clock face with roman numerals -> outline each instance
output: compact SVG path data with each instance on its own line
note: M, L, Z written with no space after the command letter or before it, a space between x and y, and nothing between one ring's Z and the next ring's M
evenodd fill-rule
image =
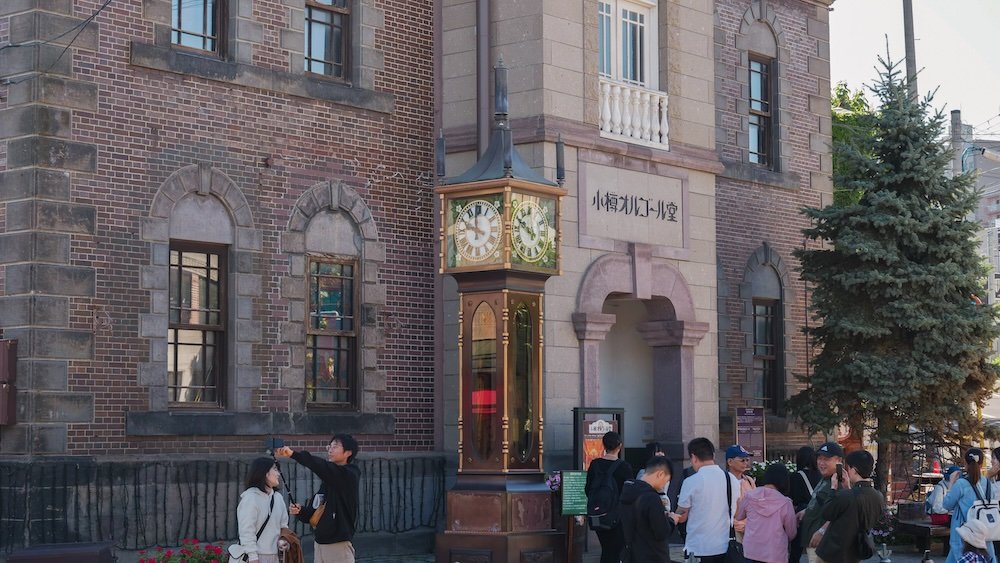
M533 201L524 201L513 211L511 219L512 231L512 244L514 252L522 259L527 262L532 263L539 261L543 256L551 242L550 231L545 210L537 203Z
M455 247L459 255L465 260L471 262L484 262L494 258L500 247L502 240L503 218L499 209L492 203L483 199L476 199L468 202L459 212L454 223L454 237Z

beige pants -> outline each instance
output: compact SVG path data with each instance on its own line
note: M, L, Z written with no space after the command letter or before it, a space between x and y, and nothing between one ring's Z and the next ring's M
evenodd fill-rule
M355 551L353 545L350 541L345 541L332 544L315 544L314 557L314 563L355 563Z

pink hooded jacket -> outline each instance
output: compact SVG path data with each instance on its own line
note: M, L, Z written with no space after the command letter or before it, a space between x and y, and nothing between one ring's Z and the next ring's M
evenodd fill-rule
M788 543L797 534L797 524L793 506L790 499L771 487L763 486L746 492L740 499L735 517L736 520L746 519L746 527L743 540L744 556L748 559L769 563L786 563L788 559Z

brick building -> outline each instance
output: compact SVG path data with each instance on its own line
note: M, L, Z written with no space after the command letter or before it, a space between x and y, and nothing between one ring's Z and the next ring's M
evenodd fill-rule
M434 270L431 221L432 127L432 2L355 0L13 0L0 3L0 321L5 338L18 340L16 424L0 427L0 449L9 485L55 457L113 470L115 464L200 459L220 462L264 452L264 438L276 434L298 447L322 450L334 430L354 433L369 458L435 450ZM25 537L21 524L8 523L0 541L9 550ZM176 540L173 536L134 541L116 536L121 547ZM43 516L31 514L33 542L39 537Z
M732 408L749 404L769 407L770 448L794 444L802 435L786 431L782 402L806 367L804 292L790 252L802 244L800 206L826 203L830 187L828 0L440 0L7 0L0 9L0 329L18 343L17 424L0 427L0 492L25 479L40 482L55 456L137 480L146 474L129 463L175 463L179 457L215 460L252 456L272 434L300 447L321 448L332 429L355 433L368 459L362 531L395 532L439 527L445 452L453 452L457 437L458 303L454 279L439 275L431 142L438 125L448 137L448 173L458 175L472 164L488 138L491 65L501 56L509 68L511 123L516 148L533 169L554 180L557 135L566 141L567 195L562 202L562 273L545 284L545 469L572 467L573 407L624 407L628 449L656 438L680 459L684 442L699 435L730 442ZM0 540L30 536L65 514L34 515L27 529L0 509ZM118 538L119 547L133 548L180 539L177 534ZM185 507L174 506L171 518L185 522Z
M725 169L716 179L717 206L719 345L719 398L723 432L731 437L733 409L743 406L766 407L769 449L791 451L802 445L803 435L788 425L783 401L803 385L795 377L808 374L810 350L801 329L811 321L806 317L807 290L796 273L797 261L790 253L805 244L801 231L809 222L798 212L803 206L818 207L832 203L831 128L829 58L829 10L832 0L734 1L715 1L714 48L715 52L716 148Z

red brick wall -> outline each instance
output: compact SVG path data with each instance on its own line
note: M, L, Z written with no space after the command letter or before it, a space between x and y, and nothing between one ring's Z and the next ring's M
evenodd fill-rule
M147 216L156 190L176 169L204 160L226 173L243 191L253 211L255 224L263 233L263 251L255 256L254 273L263 275L264 296L254 301L254 317L262 321L263 343L254 347L253 362L262 369L262 386L254 404L259 411L295 411L280 383L280 368L288 365L288 346L278 342L278 323L287 319L287 305L280 297L278 282L288 265L278 243L297 197L320 180L341 179L360 193L373 213L388 257L379 276L388 293L382 316L392 318L402 327L386 337L378 366L387 372L387 387L378 400L378 412L396 415L396 436L361 438L362 448L386 450L426 450L434 448L433 262L431 189L420 175L432 171L432 5L430 0L380 1L386 25L376 32L376 46L385 56L385 69L377 75L375 90L395 95L395 110L390 115L129 65L130 41L153 43L153 26L143 19L141 1L114 2L96 19L100 26L100 51L74 53L74 78L99 85L99 112L73 110L73 140L98 145L97 174L73 173L73 202L97 207L97 234L73 237L71 264L97 269L97 297L72 299L70 327L89 328L95 309L110 314L114 328L96 335L93 361L72 361L68 391L95 396L95 421L69 425L68 453L113 455L260 451L260 439L131 438L125 435L125 411L148 409L147 390L137 384L138 363L149 361L148 344L138 336L138 316L150 310L148 291L139 288L140 267L150 262L149 246L139 238L141 219ZM280 48L278 29L288 26L286 1L256 0L253 18L265 25L264 42L255 52L254 65L288 71L288 52ZM76 0L75 16L87 17L103 2ZM6 142L0 142L0 171L6 168ZM303 443L319 449L329 437L320 437ZM0 18L0 41L6 36L6 20ZM5 230L0 203L0 232Z
M814 151L813 141L821 134L819 117L810 111L810 97L829 97L829 77L810 74L810 58L816 59L825 47L823 40L815 37L816 21L812 23L812 35L809 20L817 17L818 8L793 0L767 2L772 13L777 15L783 41L779 43L779 59L782 69L779 95L783 101L779 118L785 126L783 133L785 150L780 162L786 180L796 173L800 179L794 187L785 187L721 176L716 179L718 259L728 292L720 287L720 316L729 321L725 326L720 324L720 348L731 351L731 363L720 364L724 379L733 386L729 409L744 405L742 384L747 380L747 368L741 364L740 352L749 352L753 336L740 321L753 313L747 310L739 288L744 279L748 258L765 242L778 253L789 270L791 297L783 304L786 321L786 359L794 361L785 368L797 374L806 374L809 355L806 340L799 330L806 322L804 287L796 271L799 262L792 256L792 250L802 247L804 239L801 230L809 224L799 211L803 206L821 206L821 192L829 190L822 182L815 186L811 175L822 170L821 153ZM746 163L745 147L739 147L738 132L746 133L746 115L738 113L738 103L746 98L745 77L740 84L738 76L746 71L745 58L736 47L736 38L744 15L751 2L724 0L716 2L716 61L717 75L716 82L718 151L724 162ZM788 330L790 319L796 330Z

